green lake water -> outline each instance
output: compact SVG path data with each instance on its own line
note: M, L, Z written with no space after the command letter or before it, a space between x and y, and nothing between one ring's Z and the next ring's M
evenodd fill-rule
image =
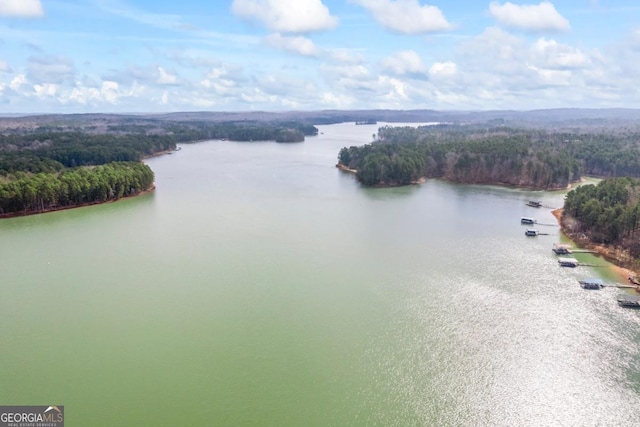
M182 146L180 151L146 161L156 174L157 190L152 194L104 205L0 221L0 405L64 405L68 427L136 426L640 426L640 313L616 305L617 288L583 291L576 280L592 276L615 280L606 268L560 269L550 247L561 238L550 209L525 207L527 199L541 200L546 207L561 207L564 192L535 192L491 186L456 185L432 179L421 186L384 189L362 189L352 176L334 168L340 147L368 143L378 126L320 125L321 134L300 144L212 141ZM525 237L521 216L535 217L549 236ZM604 260L582 253L578 259L603 266Z

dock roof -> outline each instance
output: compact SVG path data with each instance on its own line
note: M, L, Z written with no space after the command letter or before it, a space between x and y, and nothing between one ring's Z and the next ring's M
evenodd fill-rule
M567 249L571 248L571 246L570 244L558 243L554 243L553 246L553 248L559 248L557 249L563 248Z
M601 279L597 278L587 278L585 279L579 280L580 283L586 284L603 285L604 283L605 282Z
M617 298L618 301L636 302L640 302L640 295L624 294L620 294Z

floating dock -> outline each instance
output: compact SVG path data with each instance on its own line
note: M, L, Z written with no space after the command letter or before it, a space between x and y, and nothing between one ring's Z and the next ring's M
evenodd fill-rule
M622 294L617 296L617 300L618 304L623 307L636 308L640 308L640 295Z
M565 255L577 253L589 253L596 254L597 251L585 249L573 249L570 245L561 243L555 243L552 247L552 251L557 255Z
M552 247L552 251L557 255L563 255L572 254L572 249L570 245L561 243L554 243Z
M574 258L564 257L558 258L558 260L559 266L566 267L576 267L580 264L578 260Z
M601 289L605 286L603 280L595 278L589 278L585 279L579 280L580 286L584 289L593 290L597 290Z

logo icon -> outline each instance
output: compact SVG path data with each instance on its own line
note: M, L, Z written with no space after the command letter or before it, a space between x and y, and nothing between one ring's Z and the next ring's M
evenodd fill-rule
M48 406L0 406L0 427L15 427L23 425L33 427L64 427L64 406L58 405L50 405Z

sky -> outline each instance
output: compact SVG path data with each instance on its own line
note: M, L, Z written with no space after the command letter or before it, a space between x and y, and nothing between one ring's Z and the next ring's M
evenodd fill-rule
M190 111L310 111L332 109L526 110L564 107L603 108L615 107L640 108L640 3L636 0L559 0L549 1L425 0L0 0L0 114L18 113L155 112Z

